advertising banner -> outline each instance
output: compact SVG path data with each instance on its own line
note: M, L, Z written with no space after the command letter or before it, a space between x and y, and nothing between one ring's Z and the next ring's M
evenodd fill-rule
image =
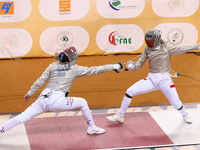
M200 41L199 35L200 31L200 17L199 0L0 0L0 59L15 58L48 57L52 57L55 53L63 50L68 47L73 46L77 48L79 55L98 55L121 54L126 54L141 53L146 45L144 41L145 32L150 29L159 29L162 33L162 39L168 43L181 46L194 44Z

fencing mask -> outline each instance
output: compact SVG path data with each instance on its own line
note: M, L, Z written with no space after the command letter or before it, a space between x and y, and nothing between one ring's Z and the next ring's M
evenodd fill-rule
M70 47L66 49L62 52L60 54L59 52L59 57L58 57L60 62L64 64L69 64L70 66L74 65L76 61L78 58L78 54L75 48L76 47Z
M161 41L161 31L156 29L152 29L154 30L148 30L145 34L145 41L148 47L152 48L160 45Z

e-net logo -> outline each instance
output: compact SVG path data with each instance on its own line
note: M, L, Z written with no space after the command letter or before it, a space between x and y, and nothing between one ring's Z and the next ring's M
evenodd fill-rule
M14 14L14 2L12 1L8 1L6 2L0 2L0 15L9 15Z
M118 32L116 31L114 31L110 33L109 37L109 41L112 45L116 45L121 44L119 45L124 44L132 44L132 38L127 37L123 36L120 36Z

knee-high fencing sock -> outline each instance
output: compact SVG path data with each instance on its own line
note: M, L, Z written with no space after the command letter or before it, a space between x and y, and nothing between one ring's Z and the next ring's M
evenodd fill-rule
M182 116L186 116L186 110L184 106L182 104L182 107L177 110L182 114Z
M130 97L128 97L125 95L122 102L119 113L119 116L122 117L125 113L127 109L131 102L132 98Z
M17 115L15 118L11 119L2 126L2 130L1 128L0 131L6 132L7 131L20 124L22 123L20 121Z
M81 109L83 116L90 128L91 127L92 128L96 127L94 121L90 110L87 104L85 105L81 108Z

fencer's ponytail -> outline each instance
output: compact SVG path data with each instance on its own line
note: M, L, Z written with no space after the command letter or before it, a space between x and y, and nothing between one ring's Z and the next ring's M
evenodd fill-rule
M163 44L168 43L162 39L160 39L160 43Z

